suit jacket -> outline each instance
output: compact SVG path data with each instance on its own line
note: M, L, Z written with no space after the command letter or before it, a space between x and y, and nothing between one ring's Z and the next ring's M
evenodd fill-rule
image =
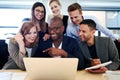
M118 52L114 43L109 37L101 37L95 36L95 44L96 52L101 61L101 63L103 63L111 60L112 62L113 63L107 66L106 67L110 70L115 70L119 67L120 63ZM88 58L91 58L87 45L87 43L85 42L80 42L80 46L81 48L86 61L86 65L87 63L90 67L90 59Z
M17 43L15 43L13 39L10 39L10 41L9 40L8 51L9 51L9 54L10 56L9 56L8 62L4 65L3 69L22 69L22 70L25 70L25 67L23 62L23 59L24 57L28 57L27 54L26 55L22 55L21 53L19 53L19 45ZM32 48L31 58L33 56L37 49L37 45ZM27 52L26 53L27 53Z
M79 47L78 42L74 39L70 37L66 36L63 36L62 45L62 49L66 51L68 54L68 56L66 57L71 58L79 58L78 70L79 69L83 69L84 63L84 59L82 54L80 53L82 52ZM39 44L39 48L37 52L40 52L36 54L35 53L35 57L52 57L47 53L43 53L42 51L48 48L52 47L52 41L53 40L49 39L45 41L41 40Z

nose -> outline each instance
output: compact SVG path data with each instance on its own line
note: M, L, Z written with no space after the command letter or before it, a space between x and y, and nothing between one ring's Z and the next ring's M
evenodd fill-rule
M42 15L42 12L39 12L39 15Z
M49 33L52 34L54 33L54 30L50 30Z
M35 34L31 34L31 37L34 38L35 36Z
M82 34L81 30L80 32L79 30L78 35L81 36Z
M73 18L72 21L75 22L76 20L77 19Z

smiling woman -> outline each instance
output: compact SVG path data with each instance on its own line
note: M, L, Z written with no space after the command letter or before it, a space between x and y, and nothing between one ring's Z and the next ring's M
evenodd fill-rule
M23 57L30 57L34 56L34 52L35 53L38 46L37 45L39 37L38 36L38 32L36 26L31 22L24 22L20 30L20 32L18 32L14 38L11 38L8 46L8 50L10 55L10 57L8 61L3 68L4 69L20 69L25 70L25 67L23 61Z

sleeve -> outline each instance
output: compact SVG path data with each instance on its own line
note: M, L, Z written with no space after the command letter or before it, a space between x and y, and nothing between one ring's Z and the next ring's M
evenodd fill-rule
M79 59L78 64L78 68L76 69L81 70L85 68L85 66L84 57L80 47L79 46L78 42L76 41L78 40L73 39L72 43L73 41L73 44L71 50L68 54L68 57L78 58Z
M114 70L118 69L119 65L120 67L120 62L118 52L116 47L113 41L109 38L109 44L108 42L109 52L109 59L112 60L112 64L111 64L106 67L110 70Z
M66 31L66 35L70 37L72 37L71 33L70 24L68 23Z
M19 52L19 48L18 44L13 41L13 39L10 39L8 46L8 49L10 56L16 64L20 69L24 70L25 68L23 61L23 57L28 57L24 55L23 55Z
M100 22L96 17L92 16L84 16L86 20L87 19L91 19L95 21L96 22L96 26L97 30L105 34L106 36L111 37L112 40L115 40L119 38L113 34L112 31L111 31L105 27L102 26Z

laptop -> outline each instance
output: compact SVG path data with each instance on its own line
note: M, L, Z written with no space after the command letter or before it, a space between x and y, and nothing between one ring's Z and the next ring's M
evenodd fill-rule
M27 79L24 79L27 80L29 79L30 80L75 80L76 75L77 71L78 59L76 58L24 58L23 61L24 59L25 68L26 66L27 75Z

